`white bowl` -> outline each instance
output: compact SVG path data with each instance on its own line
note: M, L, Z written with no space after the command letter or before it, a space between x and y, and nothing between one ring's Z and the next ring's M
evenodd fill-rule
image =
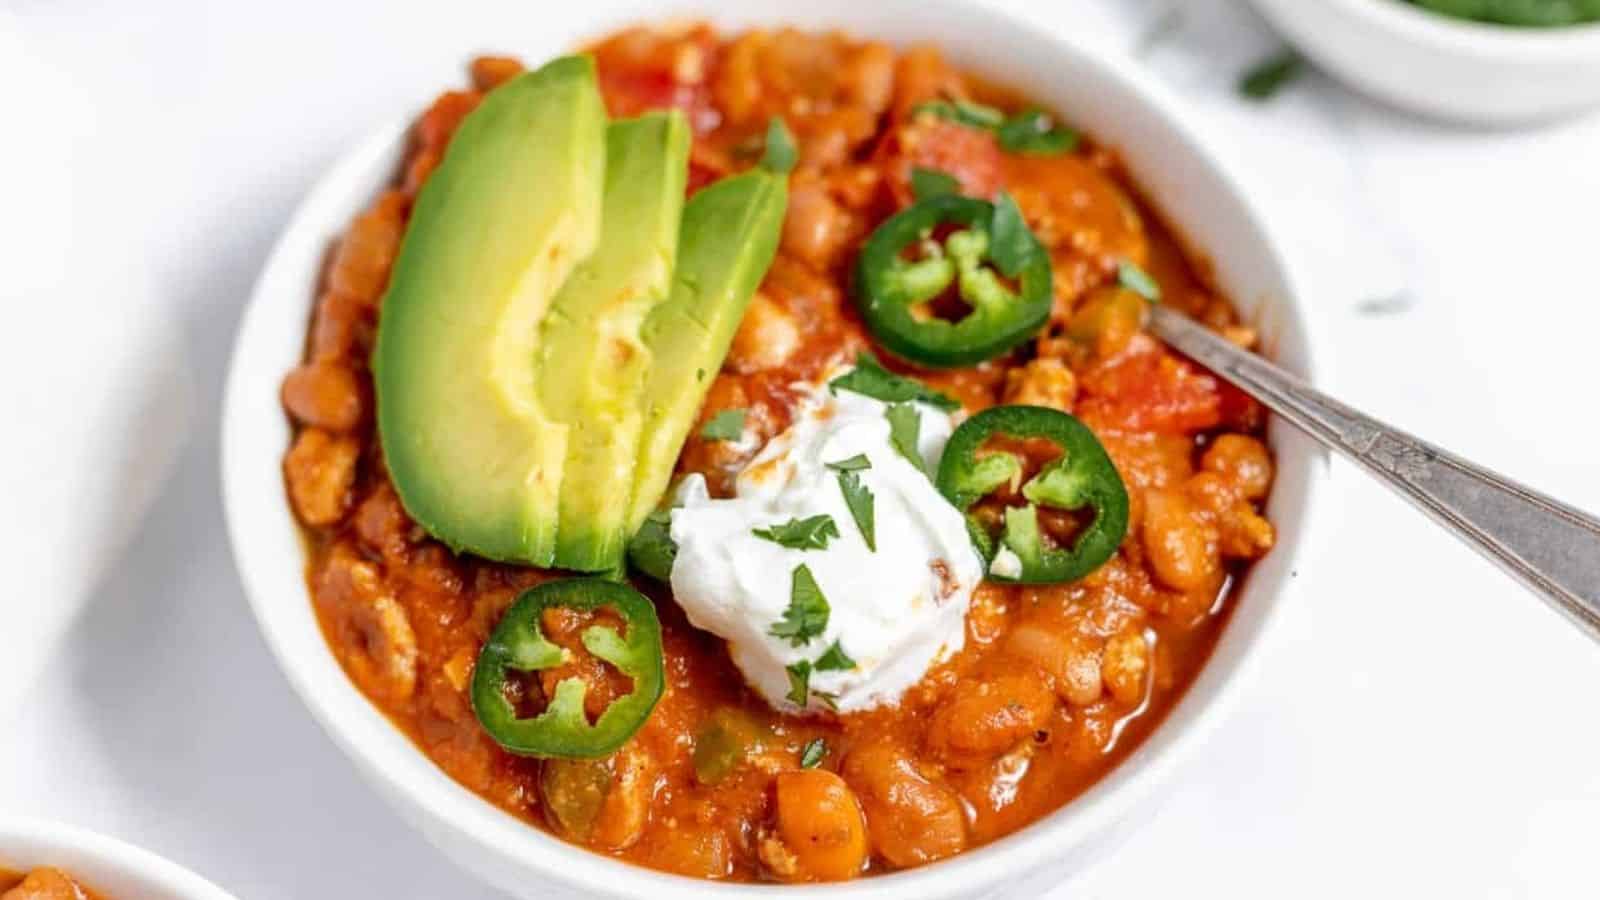
M149 851L79 828L33 819L0 817L0 868L25 872L45 865L59 868L102 896L123 900L234 900L231 895L192 872Z
M843 884L815 887L714 884L639 868L572 846L507 814L451 780L357 691L329 652L307 596L301 540L284 496L278 464L291 435L277 398L280 379L299 361L325 250L395 172L404 148L404 124L393 124L374 135L336 165L302 205L265 266L238 335L223 412L222 473L228 524L239 569L263 633L289 680L324 728L399 811L466 868L518 897L598 896L622 898L752 897L777 894L791 898L968 898L1028 880L1060 878L1100 855L1129 811L1214 724L1229 704L1306 547L1316 485L1326 472L1326 458L1307 438L1275 424L1272 434L1280 469L1267 512L1279 528L1279 546L1246 578L1213 658L1162 726L1125 762L1074 802L1015 835L932 866ZM563 9L543 7L484 40L537 61L627 22L695 14L724 27L784 23L813 28L835 27L900 43L936 41L956 63L1028 93L1122 153L1128 167L1174 227L1208 257L1220 284L1262 332L1275 359L1306 378L1313 374L1310 337L1292 276L1238 178L1189 126L1175 101L1143 75L1099 51L953 0L819 0L752 11L734 0L683 5L628 0Z
M1400 0L1253 0L1258 9L1305 55L1355 87L1379 99L1425 115L1474 125L1501 126L1535 123L1581 112L1600 105L1600 24L1532 29L1479 23L1448 17Z

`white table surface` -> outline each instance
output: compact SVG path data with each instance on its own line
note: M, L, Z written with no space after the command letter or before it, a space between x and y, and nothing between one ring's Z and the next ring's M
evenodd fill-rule
M496 46L496 3L408 4L306 0L227 4L202 0L0 0L0 38L27 49L53 79L0 82L0 143L71 163L71 203L36 189L29 207L27 167L0 166L1 269L54 254L66 260L37 292L5 297L4 353L55 340L43 308L94 318L96 305L138 299L180 327L169 361L187 368L193 395L171 394L190 430L171 477L110 569L91 575L92 598L37 682L13 686L23 702L0 713L0 809L73 821L128 839L184 862L245 898L490 897L392 815L298 705L255 632L224 540L218 492L217 403L232 334L264 253L314 178L353 140L456 80L463 57ZM1154 820L1109 859L1051 897L1303 896L1595 897L1594 838L1600 831L1600 649L1384 491L1342 466L1334 474L1339 509L1238 710L1190 765ZM1600 115L1526 133L1481 133L1418 121L1355 96L1316 75L1262 109L1240 104L1227 88L1240 64L1274 43L1248 13L1191 0L1189 21L1164 20L1154 0L1001 3L1057 27L1092 30L1141 53L1246 155L1264 159L1276 219L1311 273L1330 388L1374 413L1584 507L1600 510L1600 418L1595 395L1600 289ZM0 563L7 573L74 570L70 552L12 558L35 514L16 506L0 522ZM15 99L42 89L72 94L71 116L17 116ZM17 610L54 596L0 596ZM114 399L126 385L108 375L98 389ZM67 228L33 230L66 208Z

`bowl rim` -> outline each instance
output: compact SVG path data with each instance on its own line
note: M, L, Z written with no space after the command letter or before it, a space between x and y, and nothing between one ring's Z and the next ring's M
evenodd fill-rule
M733 884L680 876L624 862L566 843L502 810L449 777L386 718L382 723L409 747L409 756L440 777L419 776L407 754L387 755L357 741L350 726L337 720L334 694L352 691L363 705L371 704L339 670L340 683L327 689L315 683L303 660L296 659L287 629L281 634L248 537L245 496L261 478L239 464L237 445L249 421L241 361L258 318L265 318L270 276L309 211L324 204L405 133L409 120L378 130L338 159L300 204L271 253L254 288L235 340L223 398L221 473L227 530L249 603L278 666L322 728L397 809L450 856L458 856L444 841L455 835L494 853L499 864L537 870L562 884L606 896L636 897L652 891L662 896L885 898L941 897L993 887L996 871L1017 877L1039 868L1060 851L1086 845L1119 821L1171 773L1226 716L1261 657L1261 649L1293 584L1288 567L1307 556L1317 534L1328 467L1325 452L1307 449L1307 478L1294 511L1300 525L1298 538L1282 548L1289 562L1283 579L1263 600L1254 626L1230 660L1210 659L1202 670L1224 670L1210 696L1197 700L1187 693L1173 713L1197 703L1182 725L1167 720L1143 746L1074 800L1010 835L935 864L843 883L819 885ZM1185 144L1179 155L1197 161L1232 199L1285 288L1273 309L1304 338L1302 374L1313 382L1320 370L1312 310L1289 257L1270 231L1246 176L1189 117L1167 89L1117 53L965 0L919 0L921 6L940 7L952 15L984 17L1002 28L1030 34L1044 46L1070 51L1128 90ZM280 479L272 479L280 507L286 507ZM310 606L310 598L302 587L296 601ZM322 642L326 663L338 667ZM315 297L311 287L301 302Z
M1548 27L1521 27L1460 18L1433 11L1402 0L1318 0L1342 7L1349 16L1362 19L1371 26L1398 33L1405 38L1443 51L1493 57L1502 62L1546 63L1567 56L1590 58L1600 51L1600 22Z
M13 863L10 847L21 842L38 846L33 855L57 853L79 854L123 875L129 881L137 880L145 883L146 889L165 892L183 900L234 900L233 896L208 880L183 866L154 852L121 840L81 827L60 822L25 816L0 816L0 855L0 862ZM114 897L120 895L116 886L99 883L109 879L103 876L89 879L97 882L90 887ZM48 860L24 863L26 867L53 866L74 869L72 864Z

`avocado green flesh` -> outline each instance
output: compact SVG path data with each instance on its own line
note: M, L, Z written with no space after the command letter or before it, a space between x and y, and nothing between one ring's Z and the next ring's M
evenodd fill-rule
M540 392L545 410L552 420L569 428L553 566L582 571L603 571L621 567L627 536L627 514L643 418L639 400L651 357L640 336L647 315L668 298L684 204L691 131L681 111L612 122L607 131L606 172L600 241L595 253L575 270L556 297L542 326Z
M643 340L652 362L645 381L641 405L645 421L628 513L628 534L633 533L656 507L665 492L679 454L714 377L719 370L750 299L766 273L776 253L787 202L787 176L756 169L715 183L693 195L684 209L679 248L670 296L644 321Z
M536 379L542 319L571 271L594 251L599 238L605 167L605 114L591 58L563 57L494 89L462 123L416 202L384 299L374 360L380 439L390 476L410 517L452 548L503 561L549 565L554 555L569 426L553 419L541 404Z

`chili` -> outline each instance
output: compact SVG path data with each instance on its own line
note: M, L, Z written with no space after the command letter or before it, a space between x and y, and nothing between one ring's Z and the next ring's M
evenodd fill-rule
M1049 257L1023 221L1012 200L1002 193L995 204L969 197L943 194L925 197L880 225L864 245L857 267L856 298L866 324L882 345L908 362L938 368L967 366L1001 355L1035 334L1047 321L1052 305L1052 275ZM920 314L918 308L945 293L953 285L970 312L955 322ZM935 230L948 225L960 226L938 242L934 240ZM908 260L903 253L914 246L924 251L921 259ZM1000 276L1016 281L1015 290Z
M983 410L962 423L951 436L939 469L937 484L942 493L966 515L969 532L982 556L991 562L999 551L996 540L970 511L973 505L1007 483L1014 483L1022 477L1023 463L1015 454L1003 451L982 453L986 441L997 435L1018 439L1045 439L1062 452L1020 488L1028 504L1007 509L1000 541L1021 560L1021 572L1005 577L991 573L998 580L1039 584L1075 580L1098 568L1115 553L1127 530L1129 514L1128 494L1113 463L1091 431L1073 416L1042 406L1002 406ZM1092 506L1095 518L1078 533L1070 547L1050 547L1038 524L1039 505L1070 511Z
M664 691L661 627L652 602L625 584L594 578L550 581L523 592L505 614L480 652L473 676L472 703L479 722L498 744L514 754L544 757L601 757L618 749L642 726ZM558 682L543 712L533 717L520 717L506 692L512 672L534 672L562 665L569 652L546 638L540 625L543 612L554 607L586 612L609 608L622 617L626 634L598 624L584 630L581 637L585 650L632 678L633 690L611 702L591 725L584 712L585 682L575 677Z

